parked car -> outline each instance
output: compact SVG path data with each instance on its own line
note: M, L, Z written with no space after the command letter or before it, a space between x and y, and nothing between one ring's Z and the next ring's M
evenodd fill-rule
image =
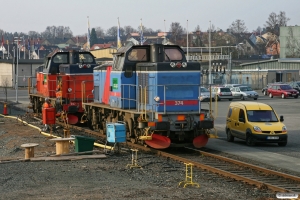
M201 87L200 90L201 94L200 95L200 99L199 97L200 101L210 101L210 94L211 94L209 90L204 87ZM214 97L213 93L212 93L211 97L212 95L212 99L214 102Z
M272 84L268 89L268 93L270 98L273 98L275 96L281 96L279 97L284 98L291 97L298 98L299 94L299 92L291 87L290 85L286 84Z
M290 82L289 84L291 87L299 92L300 92L300 81L293 81L295 82Z
M266 96L270 95L268 93L268 89L270 85L275 84L285 84L282 82L275 82L273 83L269 83L266 87L262 88L262 93Z
M226 87L230 88L230 89L234 87L243 86L242 84L225 84L224 87Z
M234 98L241 98L239 99L243 100L251 98L255 100L257 100L258 96L259 96L257 92L253 91L254 90L250 87L246 86L237 86L239 87L235 87L231 88L231 91Z
M230 90L230 88L221 86L214 86L216 87L212 87L212 92L216 100L219 101L223 99L229 99L227 100L232 101L233 98L232 93Z

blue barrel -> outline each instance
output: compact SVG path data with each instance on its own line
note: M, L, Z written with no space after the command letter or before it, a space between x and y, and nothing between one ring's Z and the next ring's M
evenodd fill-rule
M111 143L124 142L126 142L126 129L125 124L119 123L110 123L106 124L106 131L107 141Z

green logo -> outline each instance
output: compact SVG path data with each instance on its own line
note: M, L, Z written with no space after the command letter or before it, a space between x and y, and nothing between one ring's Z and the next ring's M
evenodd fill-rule
M118 88L118 79L117 78L113 78L112 80L113 84L112 86L113 90L117 90Z

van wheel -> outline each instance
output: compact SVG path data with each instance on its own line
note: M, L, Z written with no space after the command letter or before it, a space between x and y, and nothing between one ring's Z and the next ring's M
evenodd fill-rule
M245 100L244 96L242 94L240 98L242 99L240 100Z
M269 95L270 98L273 98L273 96L271 92Z
M283 100L285 97L285 95L283 94L281 96Z
M279 143L278 142L278 146L286 146L287 145L287 141Z
M249 146L254 146L255 144L253 137L251 134L247 134L246 139L246 144Z
M266 90L262 93L266 96L268 95Z
M234 140L234 136L231 135L231 130L229 129L226 130L227 136L227 141L229 142L233 142Z

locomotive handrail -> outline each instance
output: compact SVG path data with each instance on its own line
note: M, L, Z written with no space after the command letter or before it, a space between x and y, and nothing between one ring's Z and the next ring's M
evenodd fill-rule
M34 87L32 85L32 78L37 78L35 77L28 77L28 93L29 95L32 94L31 91L31 86L33 89L33 94L34 92Z
M82 96L82 103L85 103L85 98L84 100L85 94L85 81L82 81L81 84L81 88L82 94L81 92Z
M82 103L87 103L90 98L88 97L90 96L94 96L94 94L88 94L87 96L86 91L86 82L88 81L82 81L81 84L81 93L82 99L81 97ZM90 82L92 82L91 80Z
M52 96L56 97L56 89L54 89L50 90L50 88L56 88L57 84L57 80L48 80L49 85L48 85L49 91L49 97L53 97ZM51 87L49 86L51 84ZM54 87L53 85L54 83Z
M28 80L28 94L31 94L31 77L29 77Z

